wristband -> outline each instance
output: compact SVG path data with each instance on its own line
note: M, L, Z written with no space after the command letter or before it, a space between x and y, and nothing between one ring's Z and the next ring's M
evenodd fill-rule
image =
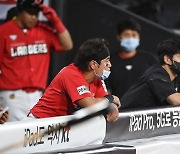
M114 99L115 98L111 95L110 95L103 96L109 100L109 103L112 103Z
M114 97L111 95L110 95L103 96L109 100L109 103L112 103L116 105L118 108L118 103L117 105L114 101L113 103L114 100Z

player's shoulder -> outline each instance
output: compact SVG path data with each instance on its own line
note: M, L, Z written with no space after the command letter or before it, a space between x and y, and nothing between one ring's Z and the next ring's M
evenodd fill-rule
M0 25L0 29L5 29L6 28L7 29L13 25L14 21L13 20L9 20L11 21L8 21Z
M14 21L10 20L11 21L8 21L0 25L0 32L2 36L4 34L5 35L10 32L10 31L14 29Z
M79 76L80 73L81 75L81 71L72 63L73 64L69 64L69 65L65 67L60 71L61 73L62 74L66 77L75 76Z
M157 79L161 79L164 78L162 79L168 78L168 73L163 69L161 65L157 64L156 64L152 66L145 72L145 73L147 77L151 80Z

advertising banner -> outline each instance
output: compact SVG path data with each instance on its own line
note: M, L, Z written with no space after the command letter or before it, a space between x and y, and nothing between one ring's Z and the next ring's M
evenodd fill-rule
M47 152L60 151L64 149L68 149L82 146L98 144L102 144L102 142L105 136L106 128L106 122L104 116L99 116L86 121L79 124L68 127L54 131L52 130L57 128L64 123L70 118L74 115L70 116L56 117L51 118L37 119L29 120L14 122L8 122L5 124L0 126L0 153L18 154L23 153L30 153ZM37 135L41 134L44 130L48 130L48 135L33 139L32 136L36 134Z
M136 139L147 138L164 135L173 134L179 134L180 130L180 107L162 107L164 108L159 108L151 109L122 112L119 113L119 118L118 122L114 123L107 123L107 130L106 137L104 141L105 142L110 142L131 140Z

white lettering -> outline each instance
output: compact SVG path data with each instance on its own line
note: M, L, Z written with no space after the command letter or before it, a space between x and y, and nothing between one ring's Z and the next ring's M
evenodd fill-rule
M12 57L16 57L17 56L17 52L14 51L14 48L9 49L11 50L11 55Z
M164 127L170 127L171 125L171 119L170 112L168 111L166 112L161 112L157 113L157 128Z
M33 55L40 54L44 54L48 52L47 45L45 44L32 44L34 45L22 46L18 46L17 48L13 48L9 49L11 50L11 56L14 57L20 56Z
M34 50L34 54L38 54L39 52L39 47L38 49L39 46L35 44L34 46L33 44Z
M34 46L30 45L28 47L28 54L31 54L29 55L33 54L33 47Z
M79 95L81 95L85 93L90 93L89 88L88 87L84 85L85 86L81 86L77 87L77 92L78 90Z
M154 131L155 125L154 127L154 122L153 117L149 115L144 114L142 115L131 115L130 118L129 132L134 131L139 131L147 129L153 129Z

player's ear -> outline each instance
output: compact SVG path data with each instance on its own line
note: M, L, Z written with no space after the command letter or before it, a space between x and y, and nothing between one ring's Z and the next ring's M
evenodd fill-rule
M97 65L97 62L95 60L91 60L89 63L89 65L90 69L94 70L96 65Z
M164 60L165 64L172 65L172 62L169 56L168 55L164 55Z
M121 40L120 35L117 35L116 37L118 42L119 41Z

